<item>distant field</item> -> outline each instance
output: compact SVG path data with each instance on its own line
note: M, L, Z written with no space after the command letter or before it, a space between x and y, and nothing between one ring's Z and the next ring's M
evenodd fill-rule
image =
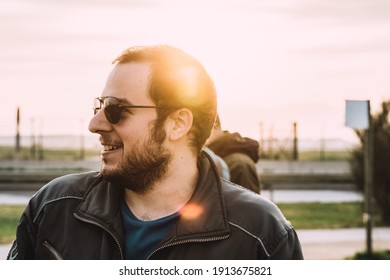
M299 152L299 160L304 160L302 161L311 160L339 160L349 160L351 157L351 152L349 151L344 151L340 150L334 151L324 151L324 152L312 150L313 151L305 151Z
M22 147L19 153L19 159L37 159L42 158L46 160L76 160L81 159L84 157L89 157L98 155L100 153L96 150L86 150L68 149L62 148L64 149L55 148L47 149L43 149L43 151L33 151L28 147ZM15 158L15 148L8 146L0 146L0 159L10 160Z
M99 154L99 150L87 149L84 150L68 148L70 149L62 148L45 148L42 152L36 151L32 151L30 147L22 147L18 157L21 159L30 159L35 157L36 159L42 156L46 160L69 160L74 159L76 160L85 157L95 156ZM298 160L306 161L313 160L347 160L351 157L350 151L336 150L323 151L311 150L300 151L298 156ZM15 158L15 148L10 146L0 146L0 159L7 159L9 160ZM276 154L274 158L282 160L286 160L283 156Z
M343 161L347 160L351 158L351 152L348 150L329 150L325 151L315 150L302 150L304 151L299 151L298 156L298 160L303 161ZM270 157L269 154L265 153L260 154L260 158L264 159L279 160L292 160L292 151L284 151L282 152L274 151Z

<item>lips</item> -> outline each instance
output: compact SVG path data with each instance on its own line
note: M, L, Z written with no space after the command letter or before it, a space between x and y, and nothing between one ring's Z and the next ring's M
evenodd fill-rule
M110 137L101 135L100 139L99 139L102 146L102 152L108 152L117 150L123 148L123 144L121 141L113 139Z

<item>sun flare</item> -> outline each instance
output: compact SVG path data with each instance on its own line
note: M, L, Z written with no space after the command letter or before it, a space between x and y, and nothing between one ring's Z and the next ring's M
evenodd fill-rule
M200 205L194 204L189 204L185 206L181 212L181 217L184 219L190 220L194 220L198 218L199 216L203 214L204 210Z

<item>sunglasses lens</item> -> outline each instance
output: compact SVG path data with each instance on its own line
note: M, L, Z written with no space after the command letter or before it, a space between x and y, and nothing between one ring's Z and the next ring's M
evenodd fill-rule
M100 110L102 105L101 101L97 98L95 98L93 102L93 111L95 115L99 110Z
M105 99L104 100L104 109L105 115L107 119L111 124L115 124L119 122L121 115L122 109L120 106L119 101L114 98L107 98Z

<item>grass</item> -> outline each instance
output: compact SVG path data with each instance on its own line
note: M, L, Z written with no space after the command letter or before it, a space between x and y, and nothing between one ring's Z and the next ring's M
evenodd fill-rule
M390 250L383 250L379 251L375 251L370 254L370 255L366 252L359 252L357 253L353 256L346 259L355 260L390 260Z
M361 202L330 203L307 202L309 203L278 203L279 207L285 216L293 225L297 229L327 229L342 228L363 227L362 214L363 211ZM381 223L379 214L375 212L374 218L374 222L377 226Z
M9 243L15 238L15 230L21 215L25 207L24 205L0 205L0 244Z

